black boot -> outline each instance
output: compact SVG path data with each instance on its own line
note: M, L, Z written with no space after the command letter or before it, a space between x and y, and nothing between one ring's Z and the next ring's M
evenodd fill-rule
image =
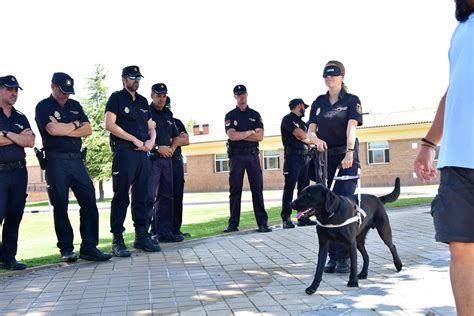
M331 258L330 258L324 269L324 272L327 273L334 273L336 269L336 260Z
M350 271L349 259L338 259L336 263L335 270L336 273L349 273Z
M121 234L113 234L112 251L113 255L117 256L118 257L130 257L131 254L125 245L123 237L124 236L120 233Z
M142 251L149 252L157 252L161 251L159 244L154 243L151 239L145 228L136 228L135 234L134 247L134 248L144 250Z

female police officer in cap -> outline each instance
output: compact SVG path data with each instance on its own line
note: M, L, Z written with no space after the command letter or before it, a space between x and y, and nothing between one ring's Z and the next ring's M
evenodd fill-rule
M323 72L323 78L328 89L327 93L318 97L311 106L309 122L309 135L313 143L315 143L319 152L327 151L328 156L327 167L327 183L330 188L338 166L340 166L339 176L346 175L353 176L357 175L359 166L358 143L356 136L356 127L362 125L362 110L361 103L358 97L348 93L344 83L345 67L341 62L332 60L327 63ZM325 273L348 273L350 269L348 263L349 253L345 246L333 243L329 248L329 261L325 268ZM354 193L358 180L335 181L333 192L339 195L347 196Z

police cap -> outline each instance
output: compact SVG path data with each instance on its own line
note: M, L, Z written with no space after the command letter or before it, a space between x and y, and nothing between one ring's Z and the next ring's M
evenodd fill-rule
M18 88L22 90L23 90L20 86L16 78L12 75L6 75L8 76L0 77L0 86L4 86L10 88Z
M67 74L62 72L57 72L53 74L52 80L52 84L53 84L57 85L62 93L67 94L75 94L74 89L74 79Z
M122 73L122 77L136 77L140 79L143 78L143 75L141 75L140 70L138 66L132 65L133 66L128 66L123 68Z
M163 93L167 93L168 92L167 87L164 83L157 83L152 86L152 92L155 92L157 94Z
M234 95L237 95L247 93L247 90L245 86L240 84L240 85L235 86L233 90Z
M305 108L307 108L310 106L306 104L305 104L303 100L303 99L296 98L296 99L291 100L289 103L289 108L292 109L298 105L300 104L304 104Z

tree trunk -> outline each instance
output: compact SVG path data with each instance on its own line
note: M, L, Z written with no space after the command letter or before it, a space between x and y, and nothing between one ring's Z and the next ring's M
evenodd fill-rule
M99 180L99 201L103 201L104 199L104 195L103 180Z

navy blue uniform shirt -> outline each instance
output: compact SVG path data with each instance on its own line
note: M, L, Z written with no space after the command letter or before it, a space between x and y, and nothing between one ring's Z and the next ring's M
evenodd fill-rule
M7 130L19 134L24 130L30 128L28 120L24 114L18 111L13 107L12 108L10 117L7 117L4 113L2 108L0 108L0 126L1 130ZM2 146L0 146L0 164L10 163L22 160L26 157L24 148L14 143L13 144Z
M312 103L308 125L314 122L317 126L317 136L326 142L329 148L339 147L347 145L347 134L346 136L348 121L351 119L358 121L358 126L362 126L362 110L361 103L358 97L355 95L347 93L343 90L341 90L338 101L333 105L330 104L329 97L329 92L324 95L321 95Z
M149 138L148 125L148 121L151 117L148 102L146 98L137 93L135 94L136 98L134 102L131 94L126 89L114 92L107 101L105 112L110 111L116 115L116 124L128 133L134 136L138 139L143 142ZM111 140L117 140L126 141L110 133Z
M160 112L151 102L150 107L150 112L152 120L154 121L156 125L155 130L156 128L156 137L155 144L160 146L162 145L166 146L170 146L172 142L172 138L177 137L179 134L173 119L173 114L169 109L163 108Z
M259 113L248 106L243 112L237 107L229 112L225 116L225 128L226 132L232 128L238 132L242 132L250 130L254 130L258 128L264 128L263 122L261 117ZM237 148L241 149L244 148L257 148L259 143L245 140L235 141L228 140L230 148L236 149Z
M307 149L306 144L301 141L294 136L293 132L296 128L300 128L305 132L307 132L307 128L306 124L302 121L302 117L299 116L292 112L284 116L281 123L281 136L284 147L288 147L296 150Z
M52 95L50 97L40 101L36 107L35 114L35 119L42 138L43 147L45 150L63 152L79 152L82 145L82 141L81 137L60 136L51 136L46 130L46 125L51 122L50 116L54 117L59 123L70 123L74 121L85 122L90 122L84 112L82 107L78 101L72 99L68 99L64 106L59 105Z
M178 135L179 135L183 132L187 134L187 131L184 125L180 119L174 118L174 122L177 129ZM173 158L182 158L182 153L181 146L178 146L174 152L173 154Z

